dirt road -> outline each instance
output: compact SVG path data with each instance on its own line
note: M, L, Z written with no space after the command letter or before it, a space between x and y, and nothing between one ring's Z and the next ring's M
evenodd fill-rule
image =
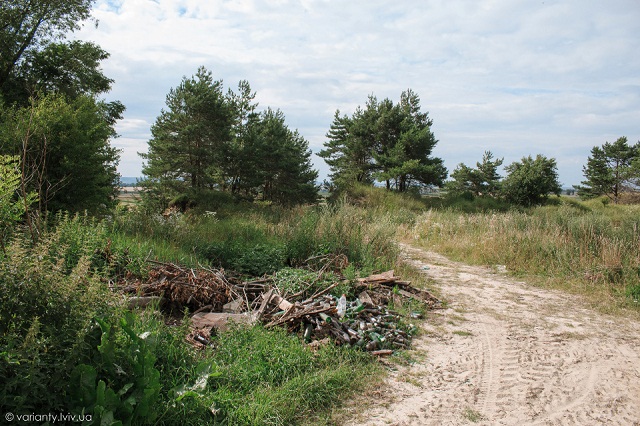
M437 254L403 245L406 260L433 279L449 303L448 308L431 313L424 335L414 341L416 363L393 373L389 380L389 390L373 408L362 412L352 424L363 425L640 425L640 324L634 321L605 316L588 309L573 296L531 287L496 270L459 264Z

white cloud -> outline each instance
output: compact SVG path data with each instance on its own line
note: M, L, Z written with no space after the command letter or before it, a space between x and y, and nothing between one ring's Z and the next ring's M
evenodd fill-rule
M281 108L291 127L297 127L316 152L321 146L336 109L350 115L358 105L364 105L369 94L397 100L401 92L410 87L421 96L423 109L434 119L434 131L440 142L434 154L441 156L451 171L460 161L474 165L486 150L513 160L534 153L557 156L561 180L568 185L582 180L582 167L592 147L626 134L631 141L639 138L640 106L640 37L640 4L635 0L612 0L606 3L587 0L546 0L518 3L510 0L417 1L396 2L355 0L350 2L302 0L256 1L140 0L98 0L94 14L101 24L97 29L87 26L77 37L94 40L112 55L104 65L105 74L116 80L111 96L127 105L126 120L118 129L127 144L146 151L145 125L151 125L161 110L168 90L203 64L233 89L241 78L250 82L262 107ZM123 175L138 175L141 161L126 150L121 165ZM315 164L326 173L319 159Z

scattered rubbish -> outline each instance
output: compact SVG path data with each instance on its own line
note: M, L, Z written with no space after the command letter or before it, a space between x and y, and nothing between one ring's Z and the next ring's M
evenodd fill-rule
M156 266L149 272L149 279L145 282L126 283L119 286L125 293L136 294L128 300L130 308L141 307L149 303L163 301L163 306L182 312L185 307L194 313L191 317L191 331L187 337L188 342L200 347L210 346L213 333L227 330L231 324L249 324L262 323L266 328L284 327L291 332L299 334L312 349L331 342L338 345L351 345L370 352L377 356L388 356L396 350L409 348L417 327L408 321L422 318L422 314L414 310L404 316L387 306L402 306L405 302L414 301L430 309L441 307L441 302L426 290L415 288L395 275L393 270L363 278L351 282L345 280L332 283L310 295L301 292L283 297L271 278L266 277L252 281L243 281L239 278L225 275L224 270L182 268L174 264L155 262ZM351 284L353 291L348 293L357 295L354 300L348 300L346 294L336 297L330 293L340 284Z
M338 301L337 306L337 313L339 318L343 318L346 312L346 297L343 293L341 297Z

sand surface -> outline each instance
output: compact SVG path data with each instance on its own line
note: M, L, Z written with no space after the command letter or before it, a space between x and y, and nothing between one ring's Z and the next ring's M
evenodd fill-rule
M449 302L447 308L430 313L421 337L415 340L412 355L416 362L393 372L373 407L361 411L349 424L360 425L640 425L640 323L627 319L607 316L589 309L574 296L529 286L494 268L475 267L453 262L440 255L404 245L404 259L427 274Z

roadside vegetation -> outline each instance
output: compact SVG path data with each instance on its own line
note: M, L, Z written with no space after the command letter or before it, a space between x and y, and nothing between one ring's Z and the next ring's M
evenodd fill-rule
M605 198L582 201L562 196L548 205L524 209L470 211L473 202L463 202L460 209L454 205L430 210L416 217L415 222L405 228L404 238L410 242L468 263L492 266L503 265L509 273L527 278L542 286L559 289L588 297L593 304L606 311L615 311L624 307L638 311L640 295L640 209L638 205L610 205Z

